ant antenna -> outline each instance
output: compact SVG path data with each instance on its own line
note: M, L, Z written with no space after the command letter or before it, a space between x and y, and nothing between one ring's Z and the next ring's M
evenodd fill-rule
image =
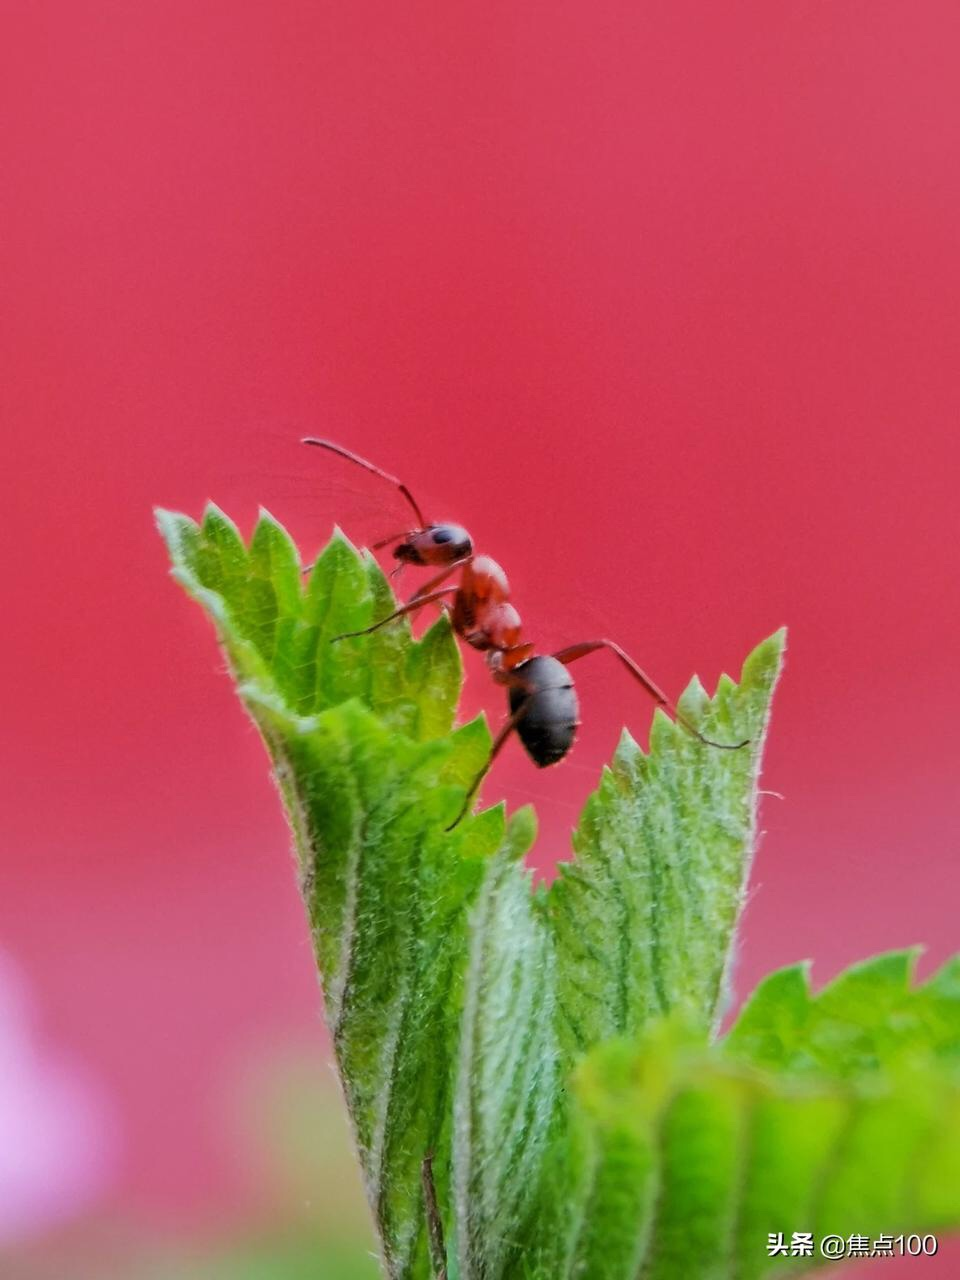
M416 501L406 485L397 478L348 450L332 442L312 437L304 437L301 443L325 449L334 453L358 465L393 484L400 492L408 502L416 516L421 529L426 527L427 523Z

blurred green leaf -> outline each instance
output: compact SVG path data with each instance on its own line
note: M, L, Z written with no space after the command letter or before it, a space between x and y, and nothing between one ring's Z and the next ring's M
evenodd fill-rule
M658 1280L721 1276L749 1280L777 1271L823 1265L823 1259L769 1257L768 1234L782 1232L789 1247L793 1231L867 1235L933 1232L960 1222L960 1077L951 1051L960 1036L960 995L953 980L955 962L919 988L906 986L904 953L891 953L848 971L815 997L805 990L806 1026L784 1033L776 992L788 1010L797 1008L796 968L772 975L755 994L730 1037L711 1048L704 1033L678 1015L651 1023L638 1039L605 1042L587 1055L574 1072L574 1119L586 1130L591 1190L570 1273L614 1279L642 1274ZM822 1031L829 1026L843 1031L853 1054L845 1058L829 1034L827 1055L818 1057ZM630 1188L636 1205L628 1216L623 1213L624 1189ZM774 1064L768 1035L785 1046ZM936 1006L936 1033L931 1037L930 1006ZM872 1056L861 1052L868 1042L879 1048ZM885 1001L897 1014L886 1024Z

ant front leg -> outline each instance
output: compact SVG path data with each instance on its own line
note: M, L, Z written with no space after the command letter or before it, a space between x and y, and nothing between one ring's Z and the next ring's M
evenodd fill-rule
M567 647L553 655L556 660L567 665L601 648L609 649L626 668L634 678L638 680L657 703L667 709L680 725L705 745L719 749L738 750L749 744L749 738L738 743L726 744L719 743L705 737L677 708L659 688L619 645L607 638Z
M337 640L371 633L387 623L408 613L415 617L420 608L447 595L455 594L460 589L454 586L441 589L435 589L460 567L473 559L469 556L456 561L445 567L443 571L424 583L405 604L366 629L341 635L332 639Z
M408 606L413 606L426 602L426 598L458 569L471 562L473 555L463 557L454 561L439 573L429 579L418 588L407 602ZM411 609L411 619L415 620L419 610L415 607ZM404 567L402 562L390 577L398 573Z
M454 561L437 574L421 585L407 603L412 604L437 588L458 569L471 562L473 555L462 557Z
M409 613L416 612L425 605L457 592L459 588L455 586L450 586L434 591L424 596L416 597L393 612L366 628L332 637L331 644L346 638L353 638L373 633L388 623Z

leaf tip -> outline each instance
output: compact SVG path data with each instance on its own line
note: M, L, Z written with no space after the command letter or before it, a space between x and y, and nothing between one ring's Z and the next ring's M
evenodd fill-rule
M915 946L883 952L860 961L844 969L821 987L815 999L828 1003L841 999L846 999L850 993L870 993L874 999L881 990L906 993L910 988L918 959L923 950L923 946Z
M924 988L947 998L960 1000L960 952L948 958L923 984Z
M279 521L265 505L258 505L257 520L258 524L263 523L280 529L284 528Z
M234 523L231 519L217 503L209 498L205 503L203 509L202 520L205 525L208 521L221 522L232 525Z
M197 528L196 523L189 517L179 512L157 506L153 508L154 523L163 538L169 542L174 539L179 531L187 527Z
M518 860L526 855L535 842L538 827L536 812L531 803L518 808L508 820L505 841L505 851L510 858Z
M661 707L656 707L651 726L649 741L649 755L668 751L677 740L677 725Z
M741 683L746 683L752 680L776 680L782 667L787 645L787 626L782 626L759 643L744 661L741 674Z
M633 764L639 755L644 754L628 728L624 726L621 731L617 746L615 750L612 762L615 766L628 766Z
M184 514L156 506L153 513L157 529L165 544L170 561L170 575L189 593L194 593L199 586L191 553L196 546L201 531L196 522Z

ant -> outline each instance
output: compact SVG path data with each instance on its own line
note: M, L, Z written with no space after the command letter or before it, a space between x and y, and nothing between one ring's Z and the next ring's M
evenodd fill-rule
M417 527L391 535L374 544L375 551L392 544L398 574L405 564L441 567L441 571L422 585L406 603L365 629L335 637L333 642L371 633L394 620L436 601L445 609L447 597L454 596L450 616L454 631L470 646L484 653L493 680L508 689L509 717L494 739L489 757L468 790L462 808L447 830L455 828L466 814L484 777L512 732L516 731L527 754L538 768L556 764L570 752L578 726L578 702L568 665L601 648L610 650L659 705L667 709L684 729L708 747L735 751L749 744L749 739L731 744L716 743L700 733L620 646L607 638L571 645L551 655L536 655L534 644L521 641L521 619L509 599L509 583L503 568L488 556L474 554L472 538L462 526L450 522L428 523L410 490L399 479L337 444L308 436L301 442L335 453L396 486L416 516ZM459 571L459 585L442 585Z

